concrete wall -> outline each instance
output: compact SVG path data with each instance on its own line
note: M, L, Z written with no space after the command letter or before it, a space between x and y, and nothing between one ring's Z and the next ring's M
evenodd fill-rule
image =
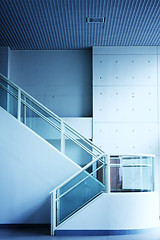
M106 152L112 154L155 154L159 163L160 146L159 142L160 130L160 75L159 71L160 67L160 47L94 47L93 50L93 127L93 136L94 142ZM157 187L158 182L156 184Z
M159 56L157 47L104 47L100 48L96 47L93 50L93 90L94 94L93 101L93 129L94 141L104 150L112 154L133 154L146 153L159 155L160 146L159 143L159 109L160 105L159 98L159 86L160 82L158 78L158 60Z
M58 51L16 51L12 50L10 56L10 65L9 78L18 85L58 115L64 117L92 117L92 79L91 58L92 60L91 50Z
M8 77L9 63L9 59L10 51L8 47L0 47L0 73L4 75L6 77ZM4 106L2 107L7 108L7 94L4 90L0 88L0 100L1 106ZM1 79L0 81L1 83Z
M0 73L4 75L6 77L8 77L8 73L9 57L9 53L10 51L8 47L0 47Z
M19 122L2 108L0 108L0 175L0 190L1 194L0 207L0 224L19 224L23 223L27 224L34 223L50 223L50 197L49 192L72 175L79 170L79 166L74 163L59 152L53 147L36 134Z
M71 218L58 227L58 230L110 230L133 229L142 229L155 227L159 225L158 193L153 192L151 193L121 193L105 194L105 193L101 195L86 206L77 213Z

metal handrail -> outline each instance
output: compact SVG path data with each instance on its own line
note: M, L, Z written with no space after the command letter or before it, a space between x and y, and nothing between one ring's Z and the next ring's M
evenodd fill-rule
M155 155L153 154L122 154L118 155L110 155L112 161L112 159L115 159L120 158L135 157L155 157Z
M87 179L87 178L92 176L92 174L96 172L103 167L104 167L105 163L103 164L99 167L97 168L92 172L87 174L88 175L73 186L66 191L67 192L62 193L62 195L61 195L54 200L56 201L63 197L64 196L73 189L81 183Z
M60 132L61 132L61 128L59 127L53 122L42 114L29 104L25 101L21 99L22 104L29 108L29 109L35 113L44 120ZM96 157L97 155L95 154L89 149L81 143L79 142L75 139L65 132L64 135L71 140L80 147L91 155L91 156ZM4 89L15 98L18 99L18 98L13 92L9 90L4 86L0 83L0 86Z
M0 75L1 79L12 87L18 92L18 90L20 90L22 95L23 95L38 107L45 112L51 117L59 123L61 124L63 122L64 125L70 132L78 137L86 143L96 151L100 154L104 153L101 149L94 144L93 143L92 141L87 139L79 133L74 129L67 123L54 113L30 95L11 81L4 76L0 73ZM21 98L21 103L28 107L29 108L42 118L42 114L40 115L37 110L36 110L28 104L22 99ZM0 84L7 92L18 99L18 96L17 96L11 91L1 84ZM80 143L78 143L78 144L81 148L83 145L83 148L86 152L87 147ZM93 156L98 156L88 149L87 152ZM48 121L46 117L44 115L43 119L52 125L51 122L53 121ZM71 135L66 133L64 134L72 140L74 139L68 135ZM74 141L77 145L77 142L79 141ZM56 126L54 123L54 127ZM56 129L58 128L60 127L56 127Z
M104 163L104 161L100 160L101 158L106 157L106 154L102 154L95 159L89 163L77 172L72 176L62 183L52 190L50 193L51 194L59 189L65 185L77 176L83 172L92 165L98 161L102 161L100 162Z

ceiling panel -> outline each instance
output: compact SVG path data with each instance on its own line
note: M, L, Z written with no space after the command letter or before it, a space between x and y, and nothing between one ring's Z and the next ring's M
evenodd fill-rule
M48 50L53 49L57 50L62 49L77 49L86 48L94 46L155 46L160 45L160 0L0 0L0 46L8 46L12 49L22 49L26 50L33 49L44 49ZM101 17L105 18L105 23L89 23L85 20L89 17Z

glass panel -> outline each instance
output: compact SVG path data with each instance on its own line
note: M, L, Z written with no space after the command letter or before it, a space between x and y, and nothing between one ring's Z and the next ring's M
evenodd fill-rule
M80 166L82 167L86 165L87 164L92 161L92 156L86 151L69 138L65 137L65 152L66 156L67 156L76 163ZM78 143L81 143L81 140L79 139L78 138ZM77 139L73 139L76 140L77 140ZM90 149L91 151L91 148Z
M93 153L94 153L94 155L98 156L100 155L100 151L99 153L98 151L93 148L95 147L93 147L87 142L85 140L75 133L73 133L66 125L65 128L65 133L67 134L72 138L77 141L79 142L77 143L79 143L88 149Z
M27 107L26 108L26 125L34 131L51 144L55 147L60 151L61 145L61 135L60 131L59 131L47 122L42 118L35 113Z
M7 96L8 94L1 86L0 84L0 106L6 110L7 110Z
M104 186L101 182L97 180L96 176L94 173L91 175L87 172L91 170L91 169L87 169L89 170L81 173L64 186L60 189L57 192L57 196L61 197L57 200L57 224L59 224L71 215L77 211L100 194L100 193L105 191L105 187ZM92 166L92 170L93 170L93 166Z
M153 158L151 157L130 156L124 156L122 157L115 158L117 157L115 157L111 159L111 191L113 192L117 191L126 192L145 192L152 191L153 189L153 169L152 164Z
M16 118L17 118L17 112L18 106L18 102L16 98L9 94L8 95L8 102L7 111L11 114Z
M17 98L18 94L17 90L4 81L1 77L0 80L0 106L2 107L10 113L15 117L17 117Z

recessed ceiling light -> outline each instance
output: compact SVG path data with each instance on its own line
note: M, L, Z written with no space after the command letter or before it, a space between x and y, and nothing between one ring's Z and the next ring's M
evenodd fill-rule
M87 23L104 23L105 21L105 17L87 17L86 20Z

